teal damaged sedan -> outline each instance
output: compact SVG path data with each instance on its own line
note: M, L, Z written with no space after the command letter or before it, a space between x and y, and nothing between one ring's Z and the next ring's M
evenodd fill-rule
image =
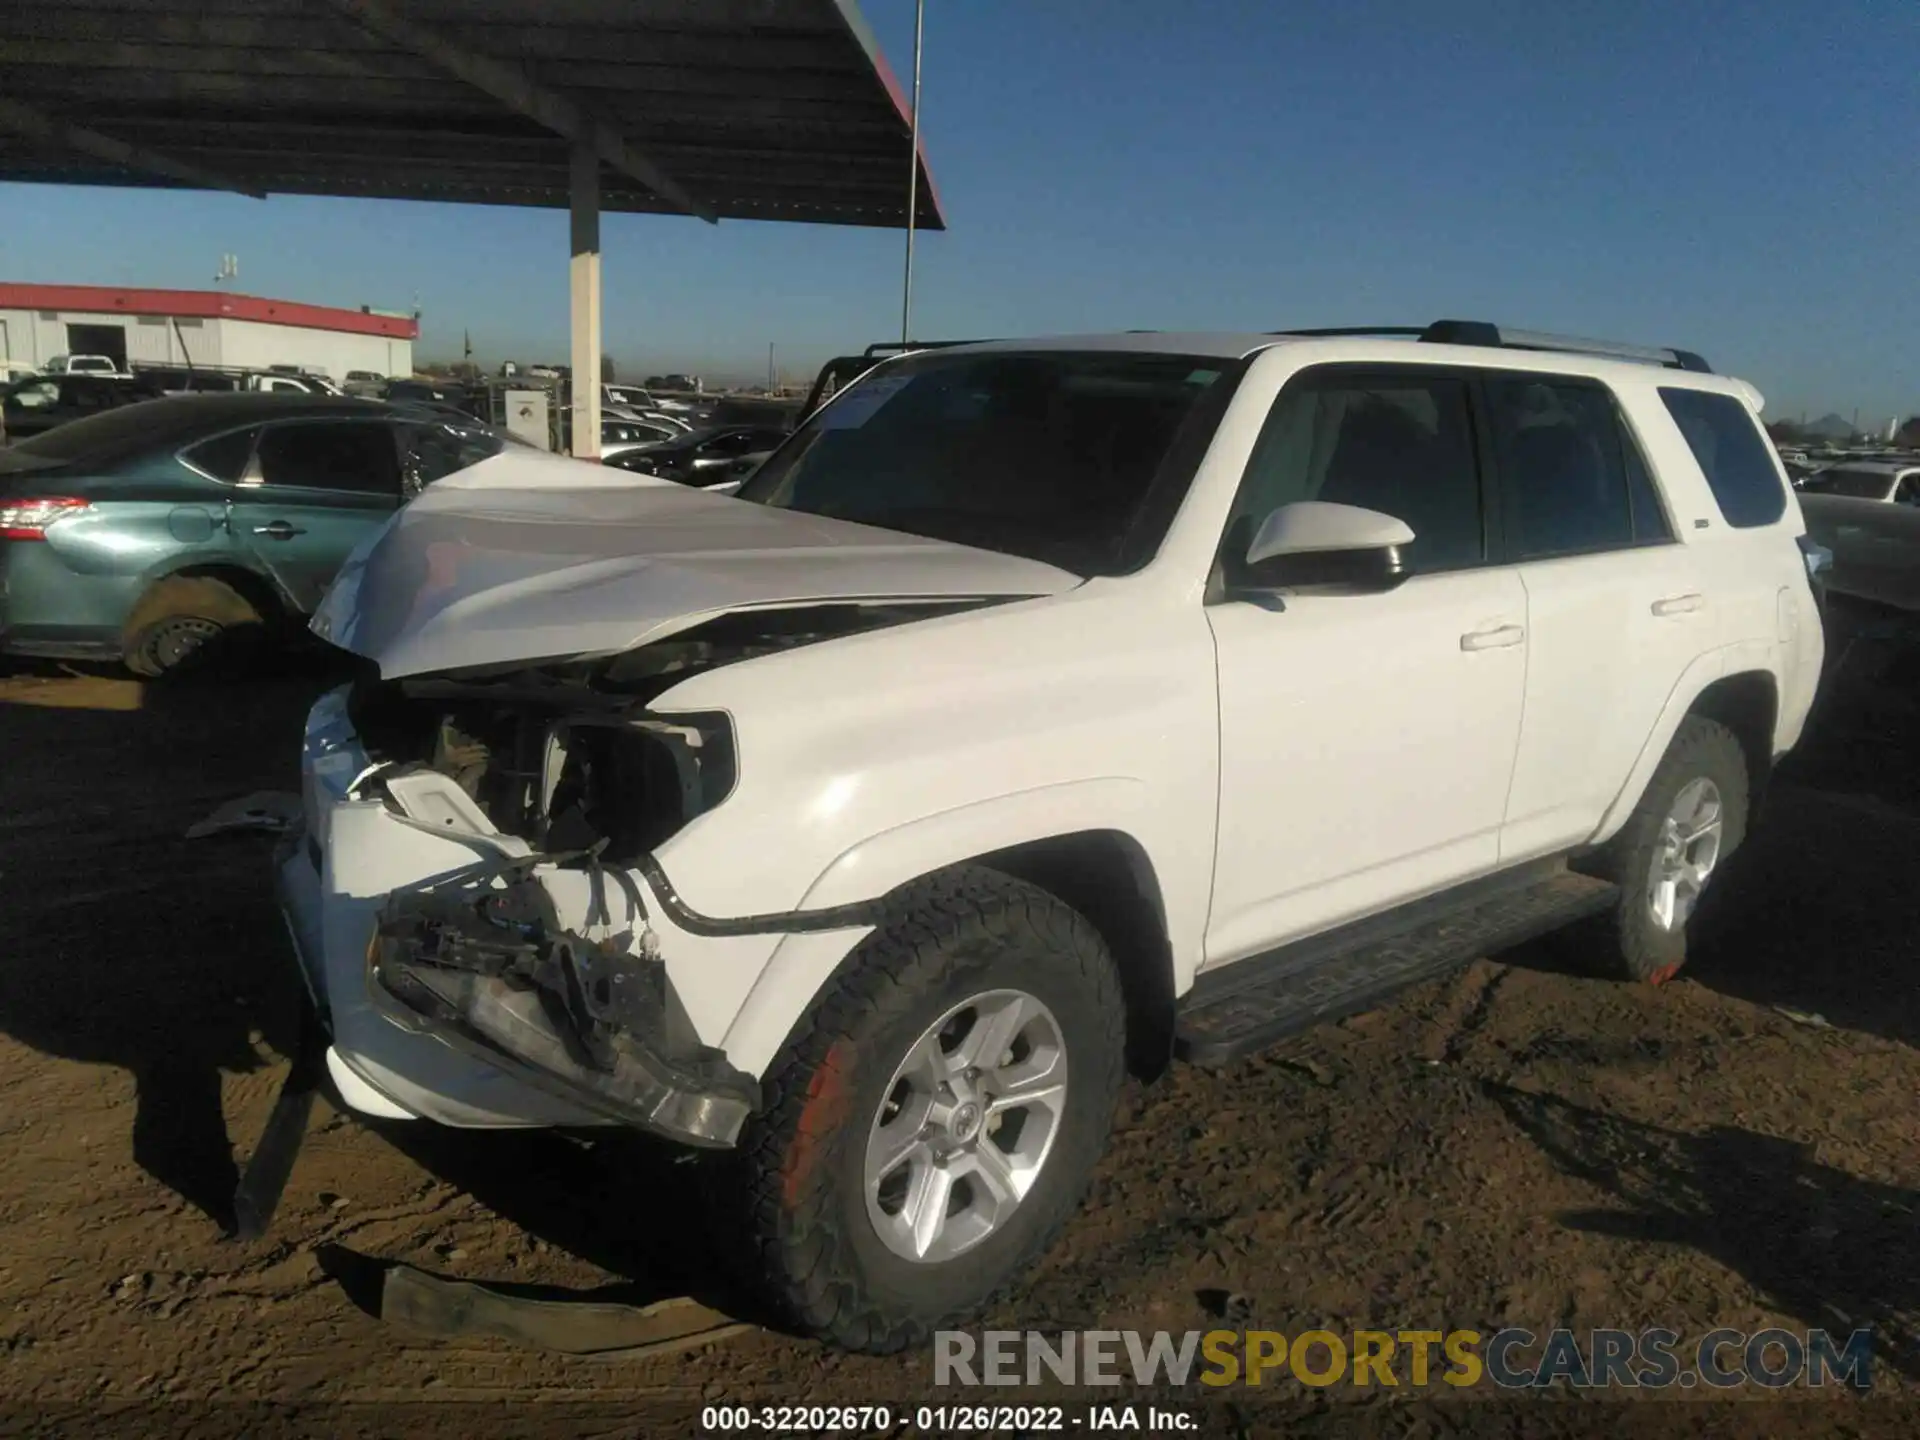
M243 649L302 626L351 550L425 484L501 451L508 437L454 411L357 399L275 394L186 395L136 404L60 426L0 451L0 654L116 660L142 676L157 676L223 651Z

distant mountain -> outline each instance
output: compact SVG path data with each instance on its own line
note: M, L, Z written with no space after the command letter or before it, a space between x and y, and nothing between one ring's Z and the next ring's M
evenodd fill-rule
M1808 437L1826 440L1848 440L1854 435L1854 428L1848 420L1837 414L1829 414L1800 428Z

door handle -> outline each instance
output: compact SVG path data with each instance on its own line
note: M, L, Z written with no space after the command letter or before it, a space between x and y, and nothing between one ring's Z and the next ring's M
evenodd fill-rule
M1460 649L1471 652L1516 646L1522 642L1525 636L1525 629L1519 625L1509 624L1486 630L1467 633L1460 637Z
M276 520L265 525L252 527L252 533L258 535L277 540L287 540L306 532L284 520Z
M1663 598L1652 603L1651 610L1655 616L1665 617L1695 612L1703 608L1705 604L1704 597L1696 593Z

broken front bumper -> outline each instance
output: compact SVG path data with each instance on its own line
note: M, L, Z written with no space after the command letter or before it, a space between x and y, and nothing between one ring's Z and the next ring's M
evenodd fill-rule
M464 1129L626 1123L690 1145L728 1146L758 1097L753 1081L693 1040L656 960L593 942L608 999L598 1012L565 1001L566 960L548 942L578 950L586 907L568 902L572 931L548 908L542 940L491 932L497 909L464 915L458 906L514 893L538 911L547 881L581 883L579 875L504 873L499 862L518 842L497 834L466 833L439 811L432 826L402 815L363 784L371 768L337 693L323 698L310 716L303 759L303 824L285 839L276 858L277 890L301 971L329 1040L325 1065L350 1108L378 1118L423 1118ZM502 938L520 946L517 968L463 963ZM614 895L619 925L643 933L638 896ZM656 998L630 1005L634 981ZM628 976L615 1003L615 973Z
M731 1146L758 1099L758 1085L698 1039L677 1002L647 930L596 940L562 926L549 894L536 878L520 877L500 886L491 878L396 894L381 912L368 954L370 988L377 1009L402 1028L421 1030L544 1091L613 1119L692 1145Z

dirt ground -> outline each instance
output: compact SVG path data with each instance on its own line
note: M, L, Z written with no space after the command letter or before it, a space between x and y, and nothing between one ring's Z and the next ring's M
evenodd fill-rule
M1693 1339L1714 1328L1876 1329L1874 1396L1741 1390L1740 1403L1636 1405L1563 1393L1518 1404L1297 1385L1172 1397L1213 1433L1582 1434L1705 1428L1745 1434L1920 1434L1920 672L1912 645L1861 637L1727 885L1724 922L1667 990L1618 987L1565 973L1550 942L1472 968L1370 1014L1218 1074L1186 1069L1130 1096L1087 1205L1054 1252L988 1322L1002 1328L1207 1329L1222 1323L1276 1329L1666 1327ZM183 829L226 798L295 784L298 723L323 674L171 689L41 667L0 680L0 1130L0 1422L8 1431L132 1433L695 1433L701 1403L953 1402L980 1394L932 1390L930 1357L851 1358L763 1330L669 1357L576 1359L488 1339L434 1340L380 1319L372 1274L394 1259L440 1274L593 1291L642 1302L679 1293L731 1305L702 1252L686 1166L632 1136L461 1135L420 1126L370 1127L320 1107L271 1235L250 1245L226 1237L237 1172L271 1110L292 1041L296 983L267 883L268 842L257 835L185 841Z

